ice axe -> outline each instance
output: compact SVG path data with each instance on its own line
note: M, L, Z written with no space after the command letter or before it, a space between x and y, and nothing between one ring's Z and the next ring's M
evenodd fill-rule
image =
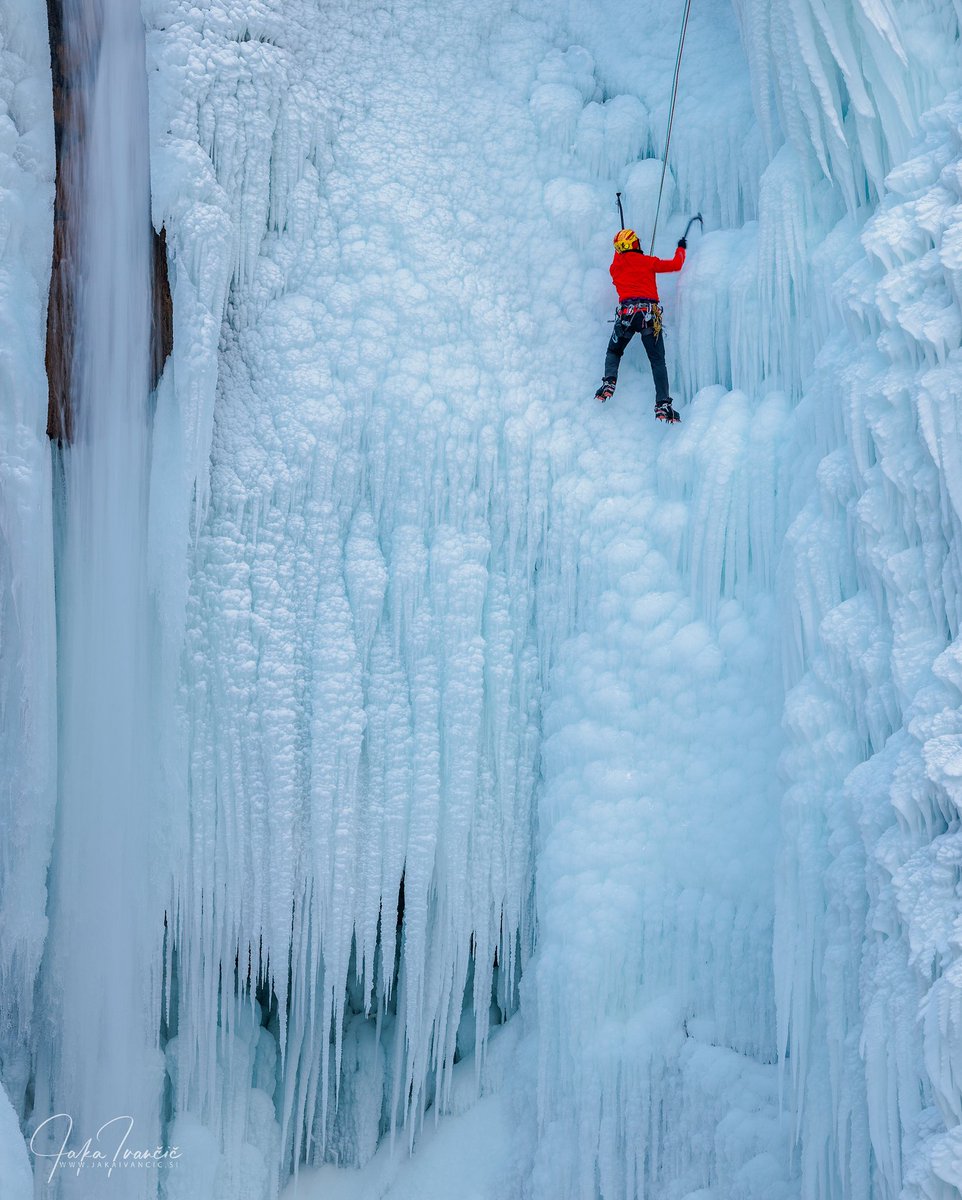
M625 222L621 198L622 193L619 191L616 196L621 224L620 228L625 229Z
M697 221L700 225L702 232L704 231L704 222L701 214L698 213L691 217L686 227L683 237L686 240L693 224Z

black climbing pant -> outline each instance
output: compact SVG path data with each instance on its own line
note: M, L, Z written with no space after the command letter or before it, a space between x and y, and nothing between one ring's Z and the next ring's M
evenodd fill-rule
M650 325L645 323L645 314L639 311L627 321L616 319L607 350L604 372L605 378L617 378L620 362L624 352L635 333L639 333L649 360L655 387L655 404L669 398L669 385L663 331L656 335Z

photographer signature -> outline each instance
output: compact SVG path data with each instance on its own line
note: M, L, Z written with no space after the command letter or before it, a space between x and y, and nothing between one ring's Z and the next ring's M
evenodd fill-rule
M73 1129L73 1119L68 1113L58 1113L46 1119L36 1128L30 1140L30 1148L35 1157L53 1159L47 1181L51 1182L57 1169L71 1169L78 1173L86 1166L95 1166L106 1171L108 1178L116 1168L134 1165L147 1166L167 1166L182 1157L179 1147L131 1148L128 1143L135 1121L131 1115L116 1116L107 1121L97 1130L94 1138L89 1137L77 1148L68 1148ZM51 1151L41 1151L35 1144L43 1129L51 1139L56 1136L53 1123L66 1122L59 1148ZM116 1127L103 1142L110 1143L115 1135L118 1139L115 1147L111 1145L106 1149L98 1148L103 1136L112 1127Z

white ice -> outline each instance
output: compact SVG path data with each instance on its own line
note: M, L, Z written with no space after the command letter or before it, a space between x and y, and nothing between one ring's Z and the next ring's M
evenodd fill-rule
M669 430L653 422L647 362L633 346L611 402L593 404L614 299L607 272L616 188L642 231L655 203L682 0L641 22L611 0L360 4L148 0L152 218L168 232L175 349L155 398L146 535L157 775L148 792L160 835L139 859L170 882L141 922L133 974L165 964L163 1029L145 1030L142 1052L165 1051L167 1136L186 1152L164 1183L166 1200L268 1200L298 1171L297 1197L448 1195L468 1177L477 1197L861 1200L902 1196L946 1200L962 1187L962 1101L959 844L959 344L962 339L959 9L947 0L706 0L693 6L659 252L669 252L692 209L705 215L682 275L664 283L668 354L683 424ZM43 692L50 642L19 635L1 676ZM45 496L39 385L22 495ZM23 820L34 889L41 888L50 830ZM31 995L44 930L33 925L34 958L17 965L17 1003ZM17 775L51 788L38 748L14 762ZM27 1057L2 1076L23 1120ZM43 898L16 903L3 910L39 923ZM29 584L49 615L50 579ZM27 577L0 564L4 588Z
M31 1075L30 1032L35 1023L34 989L47 931L45 886L52 839L57 775L57 723L53 523L50 451L46 436L47 385L44 372L45 304L50 272L54 183L54 154L47 30L42 8L6 1L0 5L0 436L0 830L0 1059L3 1085L21 1115Z

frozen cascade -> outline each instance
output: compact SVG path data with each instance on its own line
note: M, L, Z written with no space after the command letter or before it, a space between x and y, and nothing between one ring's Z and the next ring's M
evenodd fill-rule
M20 348L20 353L0 353L0 764L0 995L0 1079L16 1110L22 1114L31 1072L29 1045L34 1016L34 987L47 931L45 886L56 796L56 711L51 462L45 429L47 388L44 373L44 299L50 272L54 178L53 122L50 107L49 49L43 8L27 13L0 3L0 346Z
M959 200L960 97L957 93L924 117L922 143L887 177L885 199L860 233L862 246L836 286L836 304L846 320L798 409L809 429L822 423L826 454L818 465L815 491L789 530L785 568L796 603L791 656L797 681L786 701L786 848L776 945L785 1033L790 1050L806 1174L823 1180L824 1195L955 1197L962 1182L962 1111L959 1086L959 811L954 759L958 743L960 578L957 439L961 314L955 234Z
M145 546L147 491L151 267L146 73L143 22L126 0L108 0L102 5L64 3L63 34L71 66L75 124L66 130L63 169L70 171L67 221L75 222L76 328L71 376L72 443L56 450L58 510L58 664L60 709L58 801L48 909L50 925L40 983L44 1016L36 1063L34 1111L54 1116L36 1140L47 1152L64 1142L66 1118L90 1137L109 1121L133 1120L132 1146L159 1142L163 1068L159 1048L164 893L154 891L154 862L165 862L155 824L151 772L149 678L151 648ZM103 1196L109 1188L126 1197L157 1194L150 1171L121 1172L108 1182L100 1171L57 1174L54 1195Z
M130 789L157 797L134 885L106 871L69 914L80 857L135 830L110 784L89 828L62 785L38 1034L36 1114L82 1078L79 1031L96 1025L93 995L75 981L94 944L139 933L135 956L108 965L109 1009L124 1026L145 1125L162 1120L185 1159L164 1181L166 1200L267 1200L300 1165L299 1196L451 1196L469 1140L479 1196L949 1200L962 1186L959 961L957 409L959 389L959 9L948 0L703 0L693 11L663 252L696 206L709 221L680 280L663 288L683 426L655 428L644 360L629 352L615 398L603 409L587 405L607 332L611 193L620 186L639 225L654 198L681 0L633 39L614 0L571 0L558 8L496 0L348 5L147 2L153 223L168 230L175 350L159 387L149 446L122 420L141 474L119 482L135 500L114 527L115 569L130 529L147 521L147 553L129 548L117 629L150 649L156 778ZM61 632L61 701L75 718L69 679L107 689L111 664L83 664L89 585L71 558L68 522L61 585L78 589ZM15 652L39 695L44 640L19 633ZM76 779L78 724L62 721L61 779ZM4 1082L23 1117L26 1064L4 1056ZM30 959L6 955L19 981L20 1022L30 1022ZM24 871L41 887L46 835L40 821ZM0 577L43 597L44 580L0 563ZM26 752L16 768L42 797L44 769ZM44 935L35 906L21 919L34 957ZM99 913L113 886L129 887L126 912Z
M628 674L615 696L632 716L669 639L679 673L650 711L703 723L705 762L687 766L685 753L646 777L626 768L626 797L657 793L673 773L676 802L715 775L724 778L733 839L773 809L775 677L761 686L772 612L751 590L773 585L778 512L772 503L787 405L775 397L753 430L746 395L708 392L675 454L660 460L651 433L630 408L594 433L559 366L589 382L609 300L602 272L613 183L643 212L656 178L636 156L655 140L664 94L606 96L606 67L577 45L560 52L542 15L454 5L439 36L430 6L407 4L400 29L371 12L328 15L322 33L266 6L242 21L222 10L159 9L149 44L156 63L155 222L167 225L175 294L203 313L226 305L216 398L199 387L214 344L175 335L172 390L160 389L158 429L180 404L190 436L213 416L213 470L195 531L183 700L191 774L183 778L188 874L178 886L176 1021L168 1058L177 1091L175 1140L245 1151L221 1157L216 1186L228 1194L255 1161L367 1160L385 1130L452 1103L453 1060L473 1050L480 1070L489 1028L514 1010L517 973L531 947L532 818L543 682L573 622L616 650L617 590L636 597L632 621L654 619L644 595L659 588L667 621L644 647L624 648ZM698 1095L719 1117L743 1081L769 1124L721 1152L707 1145L685 1178L730 1169L778 1139L770 940L774 825L749 858L661 897L655 880L639 895L637 842L627 837L618 927L583 961L563 947L571 930L598 926L582 888L580 916L552 897L571 888L568 854L598 838L596 810L565 818L566 851L551 830L564 793L555 746L575 743L560 706L550 706L539 893L542 947L535 975L543 1058L542 1115L564 1132L559 1094L590 1095L621 1069L613 1044L604 1073L591 1066L599 1044L586 1036L575 1073L561 1068L611 977L619 937L632 955L631 921L645 919L649 1006L681 1039L689 1016L688 1077L711 1065L716 1082ZM754 216L762 142L749 123L733 189L730 158L702 155L720 136L707 133L678 160L709 174L715 221ZM651 1064L622 1085L632 1119L666 1082L682 1097L683 1076ZM754 984L754 1004L714 1010L712 997L731 954ZM691 85L697 99L725 94L748 119L751 98L719 68ZM691 30L702 55L722 37L737 54L735 23L718 12ZM704 1110L692 1102L652 1179L666 1179ZM418 51L429 30L434 53L459 90L438 92ZM651 834L652 864L685 854L665 821ZM690 988L673 986L720 937L723 948ZM235 1009L217 988L222 963L231 963L242 1001ZM684 912L686 951L672 954L661 932ZM648 573L639 569L643 544L617 535L624 525L649 528ZM546 221L558 227L547 279L539 246ZM612 1131L605 1186L617 1186L616 1148L629 1133ZM618 1006L636 1002L637 981L626 964ZM642 718L625 758L648 759ZM671 22L648 50L670 62ZM697 450L706 435L726 451L711 464ZM731 706L731 726L710 732L718 704ZM758 473L746 482L737 468L752 446ZM551 693L581 694L561 668ZM741 729L758 753L747 760L731 730ZM692 668L704 682L694 693L679 682ZM551 1183L557 1187L567 1160L556 1157ZM226 1080L249 1079L249 1100ZM545 1162L557 1148L544 1127Z
M209 492L196 509L182 697L186 744L172 746L170 777L183 787L185 870L178 883L170 1070L175 1089L172 1138L212 1150L219 1194L232 1195L257 1165L268 1188L280 1162L365 1161L386 1129L404 1124L410 1141L426 1108L446 1104L454 1057L483 1052L489 1028L516 1008L518 971L532 944L532 820L543 665L557 631L534 622L535 582L548 514L545 404L530 405L535 363L524 366L522 344L533 332L531 223L512 232L508 250L494 240L506 199L520 211L537 207L541 193L528 175L505 179L493 127L517 155L537 153L528 109L477 70L463 84L476 106L469 147L443 141L465 121L462 103L437 95L419 44L463 60L492 37L493 15L456 5L439 44L431 7L414 6L400 32L378 12L330 14L324 27L266 8L244 17L185 8L158 14L151 49L161 67L154 121L163 129L154 181L155 217L169 229L175 299L227 317L207 345L177 324L171 380L158 397L157 429L213 428ZM448 234L459 223L489 241L494 254ZM220 336L216 394L201 390ZM236 957L237 1006L219 982ZM456 161L425 159L418 145L437 143ZM188 1195L200 1185L185 1169L171 1183ZM164 90L166 64L188 81ZM209 97L200 110L191 98L198 85Z

